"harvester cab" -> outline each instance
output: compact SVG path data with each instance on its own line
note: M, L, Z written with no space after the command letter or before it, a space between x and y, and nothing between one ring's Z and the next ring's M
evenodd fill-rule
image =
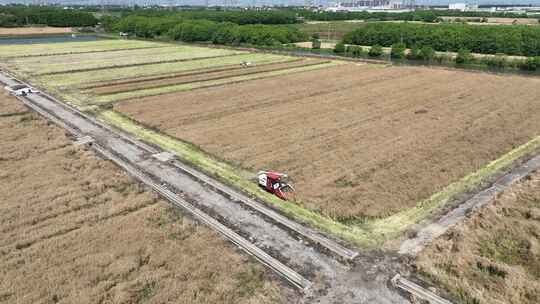
M271 193L284 200L288 200L292 198L294 190L294 188L290 185L283 181L287 178L286 174L270 171L260 171L258 174L258 180L259 186L266 190L267 192Z

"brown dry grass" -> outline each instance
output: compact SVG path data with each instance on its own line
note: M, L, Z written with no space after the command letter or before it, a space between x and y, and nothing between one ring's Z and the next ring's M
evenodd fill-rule
M518 304L533 304L540 303L540 172L536 172L530 179L524 181L507 191L490 205L478 211L437 240L421 253L417 262L420 271L426 274L449 290L462 303L493 304L497 303Z
M20 27L16 28L0 28L0 35L11 35L15 36L20 35L25 35L56 34L71 33L73 32L72 28L67 27L61 28L63 27Z
M0 101L0 303L270 303L284 300L277 282L268 279L264 269L240 253L210 230L182 216L139 186L131 179L109 162L98 159L92 152L75 148L60 129L30 113L23 114L26 110L10 97L2 95Z
M347 218L353 216L384 216L409 208L437 191L532 138L540 132L540 104L537 100L540 90L540 79L500 76L459 71L411 67L360 66L350 65L224 86L145 98L116 105L116 109L143 123L157 128L168 134L200 146L206 151L251 170L272 169L289 173L297 190L297 195L308 207L332 216Z

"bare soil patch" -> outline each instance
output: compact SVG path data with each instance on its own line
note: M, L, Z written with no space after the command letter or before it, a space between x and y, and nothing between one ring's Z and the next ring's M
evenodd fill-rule
M49 124L31 112L21 116L0 116L0 303L272 303L285 301L277 282L269 279L264 269L243 255L237 253L231 246L210 230L183 216L140 186L109 162L99 159L91 152L73 146L61 129ZM12 98L0 95L0 114L25 111Z
M271 169L287 172L291 177L299 198L306 207L343 219L359 216L384 216L409 208L446 186L532 138L540 132L540 104L536 101L540 90L540 79L413 67L388 67L349 64L344 66L194 91L150 97L117 105L116 109L141 122L173 136L193 143L219 157L250 170Z
M68 27L20 27L16 28L0 28L0 35L26 35L53 34L57 34L72 33L73 32L72 28Z
M531 304L540 302L540 172L536 172L528 179L510 189L488 206L474 213L467 219L435 241L420 254L416 263L420 271L450 291L461 303L475 303L486 304L490 303Z
M100 94L110 94L130 91L135 90L147 89L165 86L181 84L204 81L214 80L232 77L273 71L319 64L326 62L322 60L317 60L305 59L292 62L265 64L242 68L233 68L229 70L218 69L215 71L204 71L201 73L193 73L185 75L174 76L169 78L144 81L136 81L133 83L126 82L121 84L115 84L94 89L91 93Z

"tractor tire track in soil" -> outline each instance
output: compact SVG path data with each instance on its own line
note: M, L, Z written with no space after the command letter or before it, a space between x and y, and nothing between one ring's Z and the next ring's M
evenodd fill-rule
M318 251L317 247L307 241L302 237L282 228L255 212L231 201L227 198L194 180L177 168L153 159L148 152L112 133L108 129L92 124L93 119L88 119L69 107L55 102L40 94L28 95L25 103L44 109L57 116L54 120L60 119L69 123L68 129L73 130L78 134L89 134L95 139L94 148L99 150L102 145L108 148L98 153L109 152L122 157L121 162L128 162L143 173L151 176L163 186L153 183L152 187L167 196L174 193L183 193L189 201L193 200L202 207L219 214L225 225L230 225L241 231L258 248L271 248L272 253L279 253L278 258L284 259L283 263L314 283L306 296L311 302L371 303L375 300L380 303L405 303L407 301L387 286L388 279L395 273L396 261L375 253L373 257L369 255L361 257L364 262L367 258L377 260L379 264L367 263L356 263L352 266L343 264L331 257ZM372 269L369 275L365 275L367 268ZM374 266L378 270L373 272ZM356 278L351 281L350 276Z
M202 73L195 73L164 78L153 79L146 81L141 81L137 80L133 83L127 81L121 84L113 84L94 89L91 92L98 95L102 95L126 92L130 91L148 89L168 86L172 85L185 84L197 82L223 79L231 77L255 74L280 70L284 70L293 68L304 67L326 63L327 61L296 60L295 62L274 63L258 65L251 67L227 69L227 70L206 71Z

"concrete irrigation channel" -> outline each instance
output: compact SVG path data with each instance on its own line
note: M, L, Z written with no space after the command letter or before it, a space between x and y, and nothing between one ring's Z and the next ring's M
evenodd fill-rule
M30 108L65 129L75 137L77 145L88 145L99 154L113 162L176 206L188 212L193 217L221 234L244 251L271 269L278 275L304 293L304 301L311 303L409 303L388 282L400 266L398 259L379 253L359 253L320 233L290 220L271 209L187 166L178 160L171 159L172 155L137 140L90 117L44 93L32 93L18 99ZM5 86L23 83L0 72L0 80Z

